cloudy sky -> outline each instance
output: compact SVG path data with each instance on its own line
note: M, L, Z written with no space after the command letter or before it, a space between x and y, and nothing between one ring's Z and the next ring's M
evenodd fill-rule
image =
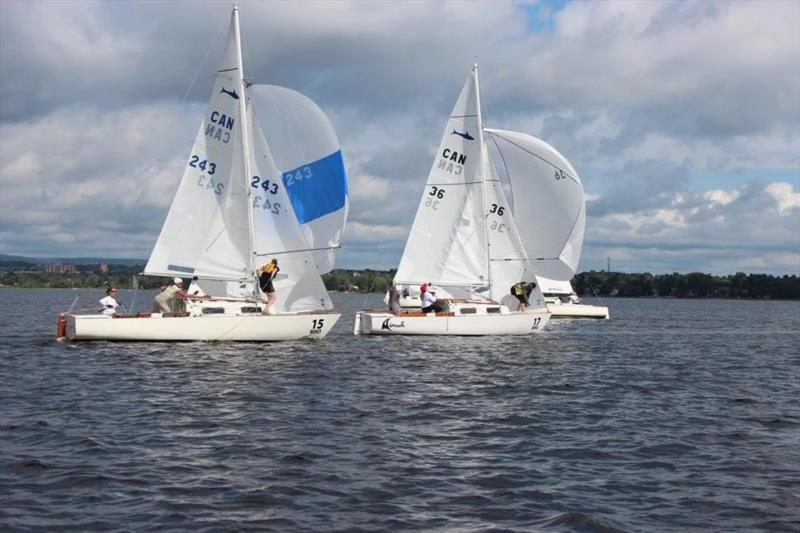
M473 61L479 62L485 126L528 132L551 143L570 159L584 182L588 203L587 230L580 270L601 269L609 256L616 271L733 273L737 271L800 274L800 2L784 1L465 2L413 1L240 2L246 67L254 81L288 86L314 99L330 115L342 144L350 181L351 211L339 267L396 267L445 123ZM206 104L227 31L230 2L20 2L0 1L0 253L42 256L148 257L179 181Z

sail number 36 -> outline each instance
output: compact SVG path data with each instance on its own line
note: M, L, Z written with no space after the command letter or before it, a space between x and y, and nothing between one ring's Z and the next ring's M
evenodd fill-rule
M445 194L445 190L441 188L436 186L432 186L431 190L425 200L424 205L427 207L432 207L432 209L437 210L440 204L439 200L443 198Z

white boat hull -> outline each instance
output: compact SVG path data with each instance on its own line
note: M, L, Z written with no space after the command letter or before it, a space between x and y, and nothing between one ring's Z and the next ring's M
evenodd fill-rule
M394 315L388 312L374 311L361 311L356 314L354 326L354 335L463 335L470 336L493 335L525 335L542 330L550 319L550 313L543 308L536 312L492 314L477 314L463 315L443 314L435 315L431 312L427 315L411 314Z
M66 315L66 337L70 340L154 341L251 341L255 342L306 339L319 339L325 337L341 315L333 313L310 313L291 315L238 315L164 316L160 314L138 317L115 317L104 315Z
M561 304L547 304L548 309L554 318L585 318L610 319L608 307L604 306L598 306L582 304L566 303Z

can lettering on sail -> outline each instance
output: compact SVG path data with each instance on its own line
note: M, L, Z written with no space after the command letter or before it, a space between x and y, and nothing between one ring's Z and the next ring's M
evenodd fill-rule
M446 147L443 151L437 167L439 170L443 170L456 175L460 175L463 171L463 167L466 163L467 157L465 154L460 154L457 152Z
M214 110L211 114L205 130L205 135L213 139L226 143L230 141L231 135L235 122L234 118Z

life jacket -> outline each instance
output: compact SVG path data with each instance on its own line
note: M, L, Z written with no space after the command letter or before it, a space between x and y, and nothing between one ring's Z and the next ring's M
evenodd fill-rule
M523 296L525 293L525 289L524 284L520 282L521 283L514 284L511 288L511 294L515 296Z

